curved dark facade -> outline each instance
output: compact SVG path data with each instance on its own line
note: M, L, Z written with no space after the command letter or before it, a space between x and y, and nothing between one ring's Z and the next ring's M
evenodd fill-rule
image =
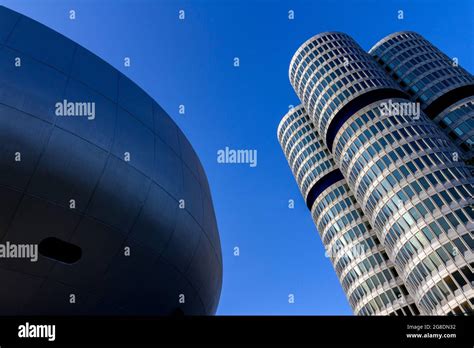
M198 157L182 132L161 107L132 81L89 51L54 31L15 12L0 6L0 243L39 245L39 255L36 262L23 258L0 258L0 315L37 314L94 314L164 315L181 313L195 315L214 314L218 305L222 280L222 257L217 225L207 178ZM59 112L57 103L73 103L72 115L65 116ZM82 116L79 102L89 106L88 117ZM78 260L69 260L77 252Z

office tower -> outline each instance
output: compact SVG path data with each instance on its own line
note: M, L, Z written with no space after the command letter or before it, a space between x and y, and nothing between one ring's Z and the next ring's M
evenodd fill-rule
M121 315L215 314L219 299L222 279L221 249L213 205L206 175L198 157L184 134L162 108L136 84L110 65L81 46L56 32L16 12L0 6L0 244L40 245L37 263L23 258L0 258L0 315L94 315L98 314Z
M308 40L297 50L290 63L289 74L290 81L322 140L328 148L347 183L385 250L422 314L453 314L472 313L474 304L473 268L474 262L472 232L474 228L474 212L470 206L473 202L474 180L465 163L454 156L459 150L446 135L411 101L405 91L385 72L383 68L348 35L335 32L320 33Z
M470 164L474 164L473 160L474 150L474 77L461 66L455 57L450 58L417 33L404 31L390 34L378 42L369 52L374 58L407 93L412 101L419 102L423 110L427 116L442 127L457 146L461 149L460 156Z
M316 131L312 122L300 104L288 112L281 121L277 131L278 139L302 194L311 213L319 234L354 313L360 315L415 315L420 313L417 308L375 233L360 208L326 146Z

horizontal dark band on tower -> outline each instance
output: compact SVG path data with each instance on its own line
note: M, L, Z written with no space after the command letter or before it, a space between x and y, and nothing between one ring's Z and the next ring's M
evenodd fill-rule
M336 114L329 124L326 136L326 145L332 153L332 147L336 134L346 121L354 114L368 105L379 100L394 98L409 98L403 91L390 88L383 88L370 91L355 98L349 102L338 112Z
M343 179L345 179L339 169L335 169L325 175L313 185L308 194L306 200L307 207L311 211L314 202L319 195L327 188L333 184Z
M474 85L466 85L454 89L442 95L433 101L429 106L425 108L424 112L432 119L433 119L437 116L444 110L448 107L463 99L474 95Z

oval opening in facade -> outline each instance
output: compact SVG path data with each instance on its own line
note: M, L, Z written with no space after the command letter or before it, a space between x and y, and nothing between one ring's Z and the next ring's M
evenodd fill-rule
M82 255L82 251L80 247L76 245L66 242L54 237L48 237L40 242L39 247L39 252L42 256L61 262L68 264L72 264L76 262L80 259Z

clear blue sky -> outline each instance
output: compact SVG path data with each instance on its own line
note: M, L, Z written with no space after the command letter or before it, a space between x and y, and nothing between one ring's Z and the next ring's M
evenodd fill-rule
M352 313L330 262L324 255L323 247L276 138L276 127L290 105L299 103L288 81L288 66L292 55L302 42L319 32L331 30L343 31L352 36L367 50L381 38L394 31L413 30L423 35L449 55L458 57L460 64L472 72L474 63L473 19L474 1L269 1L232 1L74 0L0 0L1 4L31 17L63 34L87 48L126 74L160 103L186 134L201 158L210 182L222 242L224 262L224 282L218 314L305 314L348 315ZM216 152L226 146L238 149L258 149L258 164L255 169L245 165L218 164ZM178 12L181 8L187 12L185 21L178 21ZM132 67L123 68L123 57L131 57ZM67 12L74 8L77 17L75 21L69 20ZM178 113L178 104L186 104L185 116ZM233 257L233 246L240 246L241 256ZM233 57L240 57L240 68L233 68ZM289 198L296 200L295 210L287 207ZM398 9L404 10L405 20L397 20ZM288 293L295 294L295 304L288 304ZM295 20L288 21L289 9L295 10Z

